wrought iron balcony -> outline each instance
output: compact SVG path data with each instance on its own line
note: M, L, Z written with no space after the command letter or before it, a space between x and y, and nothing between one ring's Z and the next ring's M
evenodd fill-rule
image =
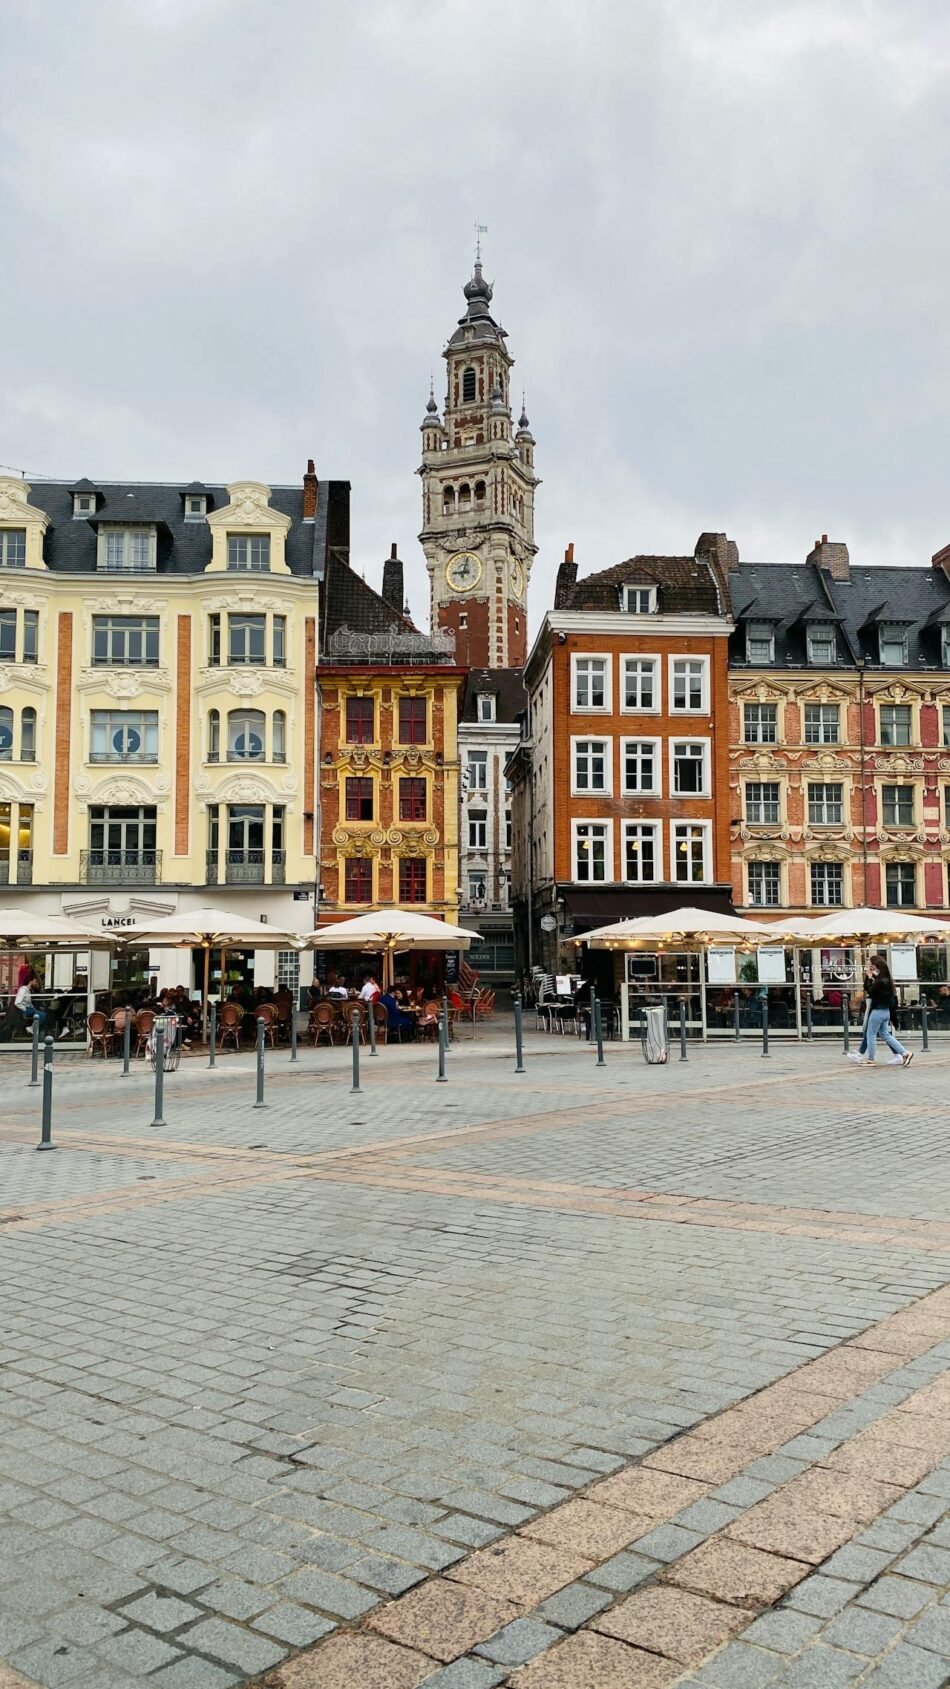
M18 851L15 873L15 882L11 875L11 864L8 857L0 858L0 885L8 886L12 883L19 885L32 885L33 873L33 855L32 850L22 849Z
M207 851L207 883L212 885L221 883L222 870L225 883L235 885L261 885L265 883L266 853L263 849L244 848L223 850L220 854L214 851ZM277 885L285 883L285 851L273 850L271 854L271 883Z
M84 884L139 885L160 883L162 851L153 849L131 849L127 850L102 848L85 850L80 853L80 882Z

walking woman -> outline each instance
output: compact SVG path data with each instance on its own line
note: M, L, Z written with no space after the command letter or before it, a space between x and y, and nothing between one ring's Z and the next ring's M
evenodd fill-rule
M892 1052L888 1065L900 1065L908 1067L913 1058L913 1052L908 1050L898 1041L889 1028L890 1015L896 1007L896 999L892 980L886 960L882 955L876 955L871 958L868 969L869 1000L870 1006L866 1030L867 1044L867 1065L874 1065L876 1057L876 1042L879 1035Z

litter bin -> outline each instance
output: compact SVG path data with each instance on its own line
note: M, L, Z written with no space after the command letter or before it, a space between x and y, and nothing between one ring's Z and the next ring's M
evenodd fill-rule
M669 1057L667 1017L665 1006L647 1007L643 1013L643 1020L641 1037L644 1059L649 1065L667 1063Z
M156 1034L160 1028L163 1033L163 1071L168 1072L176 1071L179 1067L181 1055L181 1044L179 1036L179 1020L176 1014L156 1016L147 1042L147 1052L149 1063L154 1071L156 1063Z

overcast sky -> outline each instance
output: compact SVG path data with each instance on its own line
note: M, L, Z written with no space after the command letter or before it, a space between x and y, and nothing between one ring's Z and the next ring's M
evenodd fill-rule
M59 477L297 481L311 454L321 475L352 481L353 560L375 584L392 538L409 566L413 608L424 613L417 432L433 367L441 399L441 349L462 309L476 220L488 225L484 259L537 440L539 554L532 582L532 625L549 605L555 564L570 539L585 571L641 551L690 551L702 528L726 529L746 558L802 559L819 532L849 542L854 561L923 561L950 538L950 12L944 0L212 0L2 0L0 138L1 462Z

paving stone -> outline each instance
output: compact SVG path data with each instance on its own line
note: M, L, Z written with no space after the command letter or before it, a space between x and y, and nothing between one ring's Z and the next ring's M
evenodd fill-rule
M817 1566L855 1534L856 1526L854 1520L838 1518L797 1508L783 1493L779 1493L737 1517L725 1530L725 1539L745 1542L768 1553L783 1555Z
M861 1595L861 1584L821 1574L813 1574L788 1593L785 1604L790 1608L823 1617L830 1617L841 1610L853 1598Z
M521 1666L563 1638L563 1632L552 1625L534 1618L523 1617L513 1621L484 1642L477 1645L474 1652L496 1664L511 1667Z
M584 1582L619 1593L627 1592L651 1578L659 1569L661 1563L635 1553L626 1552L615 1556L586 1574Z
M447 1663L466 1653L519 1616L519 1609L511 1599L437 1577L401 1598L377 1610L368 1621L370 1627L391 1640Z
M793 1655L801 1651L822 1628L824 1621L823 1617L783 1608L765 1614L754 1622L744 1634L744 1640L755 1646L773 1650L783 1654Z
M706 1494L707 1486L701 1482L663 1471L650 1469L640 1466L616 1474L596 1485L589 1491L589 1498L599 1503L623 1508L637 1515L660 1521L671 1517Z
M563 1551L524 1537L512 1537L478 1551L448 1571L447 1577L530 1607L534 1606L557 1590L592 1570L591 1561L584 1556Z
M737 1505L731 1505L709 1498L695 1503L682 1512L676 1514L672 1522L676 1526L698 1533L702 1536L711 1535L722 1529L734 1519L741 1510Z
M200 1562L182 1559L160 1561L147 1568L148 1576L160 1587L181 1595L189 1595L201 1590L215 1580L215 1569Z
M425 1679L425 1689L493 1689L507 1679L508 1673L505 1668L494 1666L486 1660L469 1658L454 1662L438 1671L434 1675Z
M849 1545L840 1549L828 1559L823 1569L830 1576L865 1583L869 1583L888 1567L894 1557L887 1552Z
M895 1564L894 1570L905 1576L918 1578L940 1584L950 1584L950 1551L924 1544L914 1549Z
M730 1644L719 1653L715 1659L692 1676L689 1682L702 1685L704 1689L766 1689L767 1685L778 1684L782 1669L788 1663L775 1653L768 1652L740 1641ZM780 1678L783 1685L786 1679Z
M520 1535L583 1555L593 1561L609 1556L628 1546L634 1539L650 1529L651 1521L611 1507L601 1506L586 1500L573 1500L558 1507L541 1518L522 1528Z
M142 1630L130 1629L124 1632L101 1639L96 1645L97 1653L133 1676L143 1676L181 1657L179 1650L156 1637Z
M355 1561L347 1567L348 1576L357 1582L388 1595L398 1595L422 1581L427 1574L425 1569L382 1556L372 1555Z
M800 1562L769 1553L720 1537L708 1541L665 1570L663 1576L672 1583L738 1606L770 1606L805 1576L806 1567Z
M611 1604L611 1594L592 1588L582 1581L566 1587L544 1601L537 1610L538 1615L565 1630L577 1630L597 1613L601 1612Z
M841 1613L828 1624L822 1635L822 1640L831 1646L872 1657L883 1652L887 1645L897 1636L901 1629L901 1622L895 1618L858 1607L853 1607Z
M53 1635L11 1654L9 1663L17 1673L22 1673L29 1683L38 1682L55 1689L61 1685L75 1681L97 1665L96 1655L81 1646L64 1647ZM10 1689L20 1689L16 1683Z
M279 1596L319 1608L327 1613L340 1618L355 1619L376 1605L379 1597L362 1587L329 1573L314 1569L299 1571L279 1585Z
M913 1617L934 1598L937 1592L934 1587L917 1581L893 1575L885 1575L876 1580L869 1588L859 1593L857 1599L859 1605L904 1619Z
M329 1634L335 1628L333 1623L310 1610L290 1602L280 1602L263 1613L256 1619L253 1628L297 1648L307 1647Z
M782 1689L843 1689L866 1669L867 1661L848 1653L817 1643L811 1647L787 1668L781 1679Z
M123 1619L162 1633L174 1631L187 1622L202 1616L201 1609L189 1603L180 1600L149 1594L130 1603L122 1609Z
M754 1616L750 1610L728 1605L670 1586L657 1585L639 1591L592 1621L591 1629L677 1661L684 1665L698 1665L727 1639L748 1625Z
M234 1673L192 1654L159 1670L148 1678L149 1689L154 1685L158 1689L229 1689L240 1680Z
M699 1530L691 1530L669 1522L636 1537L632 1545L637 1553L662 1563L676 1560L701 1543L709 1533Z
M916 1647L929 1649L950 1659L950 1607L939 1606L933 1608L917 1623L911 1626L906 1636L906 1641Z
M444 1518L432 1527L433 1532L450 1540L473 1548L484 1546L505 1534L502 1526L477 1519L465 1514L453 1513Z
M283 1648L265 1638L228 1621L218 1618L205 1620L187 1632L187 1646L233 1666L246 1675L261 1673L277 1663L285 1653Z
M937 1655L902 1642L897 1644L862 1682L861 1689L945 1689L948 1679L947 1661Z
M274 1602L273 1593L237 1578L221 1580L202 1590L201 1597L203 1605L234 1619L243 1621L250 1620Z
M681 1674L681 1666L590 1631L579 1631L511 1676L509 1680L510 1689L667 1689Z
M358 1689L415 1689L433 1670L433 1660L374 1634L339 1631L311 1652L284 1663L278 1672L272 1675L273 1689Z

